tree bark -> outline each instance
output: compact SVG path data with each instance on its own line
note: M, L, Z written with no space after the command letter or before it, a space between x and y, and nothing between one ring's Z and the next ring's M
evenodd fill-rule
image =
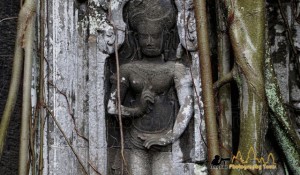
M229 0L224 3L228 12L228 16L229 32L235 58L235 63L238 72L236 76L234 77L238 85L240 96L240 136L238 149L245 157L252 146L256 152L256 156L260 158L263 147L263 142L266 131L266 123L267 106L264 88L264 75L263 71L265 48L265 1L263 0L252 1L242 0L237 0L235 1ZM241 173L236 170L232 170L231 173L233 175ZM249 171L242 170L244 174L250 174ZM251 173L258 174L257 170ZM234 163L239 163L238 160Z

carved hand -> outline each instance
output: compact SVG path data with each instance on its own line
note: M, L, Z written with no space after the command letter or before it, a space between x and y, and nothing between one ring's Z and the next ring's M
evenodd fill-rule
M145 140L143 146L147 148L148 149L152 146L154 145L165 146L171 143L173 143L174 139L174 137L171 130L167 134L161 135L145 134L139 134L138 137L143 140Z
M149 113L153 108L153 106L155 94L152 90L152 86L148 86L150 87L144 87L143 92L142 91L140 102L141 100L141 105L140 107L142 112L145 113Z
M144 87L140 99L140 103L138 106L134 107L128 107L121 105L121 112L123 117L131 116L132 117L140 117L144 115L142 114L149 113L153 108L153 106L155 94L151 89L153 88L150 86L146 86L148 87ZM116 106L112 106L113 102L109 102L108 107L108 112L111 114L118 114L116 108Z

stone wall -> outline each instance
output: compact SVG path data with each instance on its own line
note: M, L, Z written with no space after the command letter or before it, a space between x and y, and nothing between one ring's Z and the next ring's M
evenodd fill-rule
M108 59L114 59L114 56L110 57L115 52L115 46L118 47L124 42L125 34L125 26L122 15L122 8L127 1L103 1L105 0L78 1L68 0L64 1L54 0L52 1L47 1L45 8L46 21L44 27L46 31L45 52L45 89L46 105L49 110L46 119L43 148L44 148L44 167L43 174L84 174L85 169L90 174L96 174L99 172L104 175L108 173L107 157L106 124L106 102L108 91L107 87L109 83L109 63ZM200 137L200 133L204 134L204 126L200 128L200 123L205 124L200 119L200 113L199 106L195 105L196 114L189 130L193 133L191 142L192 144L187 156L191 159L190 163L185 163L184 157L180 145L184 145L184 143L177 142L173 144L174 154L174 172L181 174L195 173L204 170L205 173L205 166L200 166L194 162L205 163L205 151L204 144ZM198 77L198 57L197 53L192 53L193 65L192 70L198 90L198 94L200 94L200 80ZM69 143L74 148L71 150ZM57 124L53 119L57 119ZM58 126L61 125L62 131ZM65 136L61 133L64 132Z
M107 90L109 85L108 78L110 73L109 64L115 63L109 59L114 59L113 54L115 50L114 42L118 41L117 48L124 42L124 26L121 9L126 1L111 0L111 4L104 0L77 1L69 0L61 1L57 0L45 1L45 26L39 26L44 28L46 33L45 44L45 70L44 75L46 103L47 107L44 137L44 142L40 143L38 138L36 142L36 148L42 147L44 152L44 163L43 174L84 174L84 168L90 174L107 174L109 156L107 152L106 106ZM293 102L297 105L300 99L299 92L297 68L291 58L291 51L287 38L285 25L281 17L277 3L270 2L267 7L269 15L269 21L272 55L281 90L287 103ZM9 85L17 20L14 18L2 21L3 18L16 17L19 9L19 1L0 2L1 11L0 18L0 117L3 110ZM181 174L200 174L206 167L201 165L205 162L205 147L199 135L204 135L204 126L200 127L201 122L200 118L201 112L196 103L194 121L188 130L194 133L192 142L193 148L189 152L192 160L188 162L182 160L184 152L179 145L185 145L179 141L173 144L175 168L174 172ZM0 162L0 174L17 174L17 170L20 121L20 109L21 89L18 101L10 124L3 156ZM295 20L297 16L292 15L293 10L290 3L283 3L283 8L287 16L288 22L291 27L295 46L299 51L300 26ZM198 75L198 54L191 51L193 73L199 94L201 90ZM37 81L33 81L33 94L37 93ZM37 65L39 61L35 60L34 70L39 70ZM184 37L184 31L179 30L181 37ZM114 13L109 16L110 7ZM117 30L113 31L113 25L117 26ZM178 26L185 26L179 21ZM35 164L38 168L38 159ZM61 130L56 125L61 125ZM57 119L57 124L53 119ZM70 143L73 149L69 147Z

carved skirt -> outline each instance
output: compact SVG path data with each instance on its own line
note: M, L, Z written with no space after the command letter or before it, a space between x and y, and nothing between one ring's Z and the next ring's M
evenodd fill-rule
M138 137L139 134L146 134L156 136L162 136L172 129L174 124L175 118L177 114L178 110L178 103L172 95L170 97L170 93L165 93L167 94L162 94L155 97L155 101L149 112L140 117L133 119L131 127L127 129L126 137L129 142L129 147L133 148L146 149L143 145L143 140ZM154 149L165 150L166 148L156 146L158 147L153 146Z

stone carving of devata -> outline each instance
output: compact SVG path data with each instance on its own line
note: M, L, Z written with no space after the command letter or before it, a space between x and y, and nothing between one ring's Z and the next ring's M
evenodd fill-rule
M147 175L156 174L163 170L164 174L172 174L171 169L172 164L167 162L172 162L171 152L171 144L181 136L187 127L189 122L193 115L194 109L194 101L191 75L188 67L176 55L176 46L174 50L174 45L177 32L174 32L176 27L177 11L172 0L144 0L142 1L129 1L124 10L124 20L127 24L128 29L131 33L127 35L131 38L129 44L131 45L127 52L132 52L130 61L120 66L120 75L121 113L123 118L132 120L131 125L125 131L126 155L130 174L137 175ZM117 87L116 85L117 77L114 73L111 77L112 86L107 108L109 114L118 114L117 101ZM112 172L118 174L117 169Z

